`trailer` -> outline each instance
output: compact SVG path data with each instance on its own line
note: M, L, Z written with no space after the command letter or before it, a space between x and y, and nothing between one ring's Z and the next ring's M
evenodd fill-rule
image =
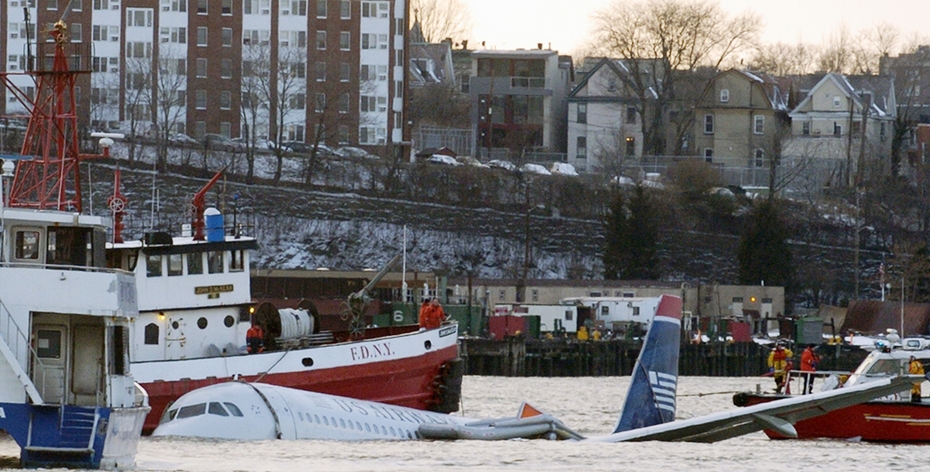
M573 306L583 309L590 310L592 319L596 325L616 331L623 331L632 326L647 329L654 318L660 297L643 298L635 297L574 297L561 300L560 306Z
M569 333L573 334L577 332L578 324L578 307L574 305L550 305L528 304L504 304L495 306L494 315L501 315L526 316L538 316L540 319L540 333Z

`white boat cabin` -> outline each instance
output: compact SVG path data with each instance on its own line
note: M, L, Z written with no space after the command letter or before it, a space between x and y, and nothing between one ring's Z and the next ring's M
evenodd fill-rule
M108 245L107 256L109 265L133 272L136 276L139 300L139 318L134 321L132 337L133 362L153 361L198 358L240 354L244 348L246 332L250 326L251 293L250 288L249 251L258 247L255 238L226 236L220 241L196 241L191 236L172 237L165 233L152 233L140 240Z
M132 406L136 401L134 383L129 371L129 319L137 315L137 303L134 277L130 273L106 268L105 260L106 218L65 212L0 207L0 225L2 232L0 243L0 402L25 403L42 404L96 406Z

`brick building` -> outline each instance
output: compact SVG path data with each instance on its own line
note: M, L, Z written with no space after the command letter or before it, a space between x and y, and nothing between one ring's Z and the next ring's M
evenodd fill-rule
M74 0L65 20L71 43L91 46L93 53L92 64L80 67L94 72L79 76L75 90L82 123L89 127L154 137L182 133L198 138L210 132L233 138L248 135L261 139L312 142L317 139L331 146L352 145L374 150L409 142L404 124L405 70L408 6L406 0ZM0 71L15 72L28 70L29 56L37 56L35 43L49 42L48 29L63 16L68 0L14 0L0 3L0 34L4 58ZM0 114L15 114L25 111L9 90L4 93ZM13 79L21 87L32 87L32 79L26 75ZM27 37L34 46L27 50Z

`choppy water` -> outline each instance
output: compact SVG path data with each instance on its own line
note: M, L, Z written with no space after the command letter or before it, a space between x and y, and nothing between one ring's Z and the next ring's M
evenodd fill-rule
M334 471L431 471L436 469L480 471L515 470L548 471L657 471L704 470L708 471L805 470L870 471L925 470L930 446L912 445L881 445L829 440L799 441L770 441L761 432L713 444L663 443L658 442L606 444L516 440L495 442L467 441L448 442L428 441L391 442L277 441L250 442L185 440L147 437L141 441L135 469L147 471L276 471L293 472L309 470ZM513 415L523 399L558 417L567 425L586 435L606 434L616 421L629 378L512 378L467 376L463 385L463 402L466 415L473 417L496 417ZM767 390L772 379L683 377L679 381L678 418L687 418L733 408L731 397L733 392L752 389L759 383ZM16 467L19 449L8 437L0 440L0 467Z

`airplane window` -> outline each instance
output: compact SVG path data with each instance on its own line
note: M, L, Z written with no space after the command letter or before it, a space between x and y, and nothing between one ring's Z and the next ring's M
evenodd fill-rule
M318 415L314 415L314 419L315 423L320 424L321 424Z
M365 424L366 432L371 432L371 430L370 425L367 423Z
M184 406L180 408L176 417L178 419L192 417L205 414L206 408L206 404L202 403L199 404Z
M360 422L356 422L356 426L358 431L361 431L362 429L361 423Z
M340 424L342 428L346 428L346 425L343 419L340 419Z
M390 429L390 433L393 437L394 436L396 435L395 431L393 427L391 427Z
M239 417L243 417L243 415L241 411L237 406L233 404L228 402L224 402L225 405L233 416Z
M300 421L304 421L304 417L303 412L298 411L298 416Z
M324 415L323 420L325 425L328 426L329 426L329 422L327 418Z
M229 416L228 412L226 411L220 403L214 402L210 402L208 406L208 413L219 416Z
M353 425L352 421L349 421L348 423L350 431L355 429L354 423Z
M160 423L165 423L171 421L175 419L177 413L177 409L170 409L172 410L167 410L163 415L162 420L161 418Z
M334 417L331 417L331 422L333 427L338 427L336 420Z
M382 425L381 428L383 436L388 434L386 427Z

